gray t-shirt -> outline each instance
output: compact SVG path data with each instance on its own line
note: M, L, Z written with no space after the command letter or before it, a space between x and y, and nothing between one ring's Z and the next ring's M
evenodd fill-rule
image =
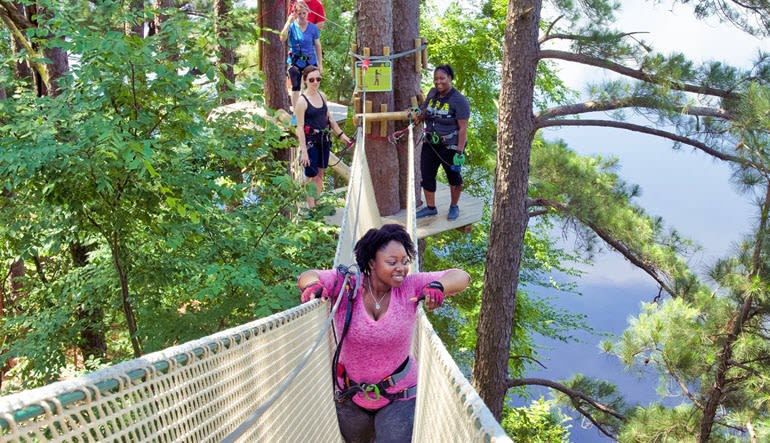
M426 132L434 132L441 136L446 136L456 132L459 129L458 120L467 120L470 116L470 108L468 100L458 91L453 87L445 97L440 97L438 91L433 87L429 92L427 97L423 106L423 111L425 116ZM453 138L456 144L456 134Z

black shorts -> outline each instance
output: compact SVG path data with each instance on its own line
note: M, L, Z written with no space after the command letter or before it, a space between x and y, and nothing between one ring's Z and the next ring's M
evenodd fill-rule
M422 179L421 184L422 188L429 192L436 192L436 178L440 165L446 173L448 183L453 186L458 186L463 184L461 172L454 171L450 168L454 160L454 155L458 152L454 149L449 149L446 145L442 143L435 145L425 140L422 147L420 168Z
M331 140L328 134L318 134L314 135L306 135L306 140L308 156L310 164L304 168L305 176L309 178L315 177L319 174L319 169L324 169L328 167L330 154Z
M287 73L291 82L292 87L292 91L300 91L302 82L302 71L308 66L317 66L315 65L308 65L301 68L297 67L298 66L291 64L288 69Z

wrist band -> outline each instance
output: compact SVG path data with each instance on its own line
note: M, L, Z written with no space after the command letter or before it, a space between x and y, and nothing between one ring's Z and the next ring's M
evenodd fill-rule
M312 286L317 284L320 283L320 280L315 280L317 281L312 282L301 289L304 291L311 287Z
M425 287L431 288L438 289L443 292L444 292L444 287L442 283L438 281L432 281Z

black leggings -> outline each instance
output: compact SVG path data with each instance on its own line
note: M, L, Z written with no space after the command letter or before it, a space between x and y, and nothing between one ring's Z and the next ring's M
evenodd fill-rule
M416 402L416 398L405 400L396 400L381 409L374 411L363 409L348 399L343 402L335 402L340 429L344 439L348 443L369 443L375 441L379 443L407 443L411 442Z
M442 143L437 145L432 144L426 140L422 147L420 169L422 178L421 183L422 188L429 192L436 192L436 178L439 166L443 167L450 185L455 186L462 185L463 182L461 172L451 171L450 167L453 163L454 156L457 151L448 149L446 145Z

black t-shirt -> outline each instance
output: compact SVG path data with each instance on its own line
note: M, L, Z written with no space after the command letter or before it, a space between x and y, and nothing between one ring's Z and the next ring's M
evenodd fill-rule
M430 132L434 132L441 136L445 136L451 134L459 129L458 120L467 120L470 116L470 108L468 100L458 91L453 87L444 97L440 97L438 91L433 87L429 92L422 109L425 114L426 131Z

